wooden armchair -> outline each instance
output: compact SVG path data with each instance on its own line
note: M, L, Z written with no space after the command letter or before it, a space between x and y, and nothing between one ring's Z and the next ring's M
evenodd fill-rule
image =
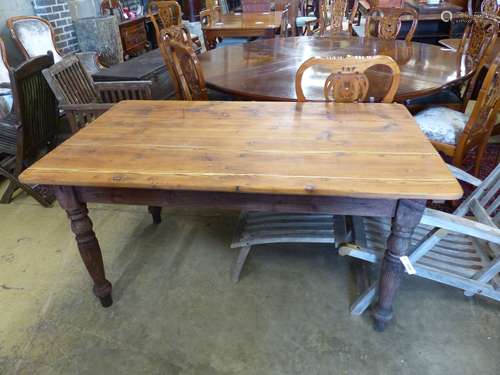
M304 62L299 68L296 74L295 83L297 101L302 102L307 101L303 90L302 83L303 77L306 71L312 68L321 68L332 72L325 79L323 90L324 100L342 103L353 102L373 102L378 101L386 103L392 103L399 85L400 79L400 73L399 66L390 56L382 56L364 57L355 56L341 57L328 57L324 58L316 57L312 57ZM377 68L382 68L389 71L392 77L390 81L386 79L387 74L381 74L381 78L375 74Z
M455 177L474 185L476 189L464 200L454 212L450 214L427 208L424 212L420 223L411 236L411 248L409 258L416 272L415 276L425 278L440 283L464 290L465 296L482 295L500 302L500 230L497 225L499 217L498 210L500 205L499 190L500 164L483 182L456 168L451 167ZM339 250L341 255L346 255L374 263L380 263L383 257L387 239L390 233L391 224L388 218L353 217L354 243L341 246ZM376 298L378 283L374 283L360 295L351 308L351 315L361 315ZM473 216L473 221L464 217L469 214Z
M376 37L385 40L394 40L398 38L401 27L402 18L406 16L410 16L412 20L412 24L409 31L405 37L405 41L411 41L415 32L418 22L418 14L413 8L372 8L368 13L365 28L365 38Z
M39 158L41 154L54 146L54 138L58 122L58 113L56 99L42 74L42 70L50 67L53 63L53 58L50 53L26 61L15 69L10 71L10 79L13 91L15 112L0 120L0 155L7 155L4 159L0 161L0 175L8 179L9 183L4 193L0 199L1 203L10 203L14 192L18 189L22 189L44 206L49 206L52 201L31 187L21 183L18 178L21 171Z
M57 63L62 60L63 56L62 52L56 47L55 34L52 26L49 21L43 18L35 16L16 16L8 19L6 23L13 39L26 60L40 55L44 55L49 51L53 54L55 63ZM105 67L100 62L97 53L93 52L86 52L77 54L85 55L81 57L89 60L87 66L91 74ZM92 54L93 57L87 59L87 54Z
M339 215L317 214L245 212L241 215L236 236L230 247L239 249L239 254L234 267L232 275L233 282L238 282L245 263L253 246L274 243L317 243L338 245L344 241L347 234L347 230L345 218ZM333 71L326 78L324 88L324 101L351 102L362 102L368 100L369 81L365 74L368 69L380 65L384 66L392 72L392 77L387 94L383 97L382 102L392 102L399 83L399 67L389 56L375 56L371 57L363 57L327 58L312 57L300 66L296 75L296 91L298 102L306 101L301 84L304 72L313 67L319 67Z
M436 149L452 158L452 164L457 167L461 167L466 154L472 150L476 150L476 159L473 174L478 174L482 158L489 138L496 121L498 112L500 108L500 55L498 55L492 63L484 80L470 117L463 112L454 110L447 107L431 107L418 113L415 118L421 129L431 141Z
M58 100L60 109L64 110L68 117L73 132L77 131L111 107L113 103L123 100L144 100L151 99L151 82L147 81L99 82L95 83L83 66L77 56L73 55L64 58L58 63L44 70L43 73L50 87Z

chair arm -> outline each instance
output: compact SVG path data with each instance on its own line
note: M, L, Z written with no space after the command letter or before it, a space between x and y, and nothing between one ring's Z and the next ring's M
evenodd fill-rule
M101 100L105 103L115 103L124 100L147 100L151 99L151 93L152 81L118 81L116 82L96 82L94 86L98 93Z
M102 114L112 107L114 105L111 103L93 103L89 104L70 104L60 105L60 109L65 111L65 113L70 123L71 129L73 133L75 133L82 128L96 119Z
M448 164L447 165L448 167L454 176L456 178L463 181L468 183L474 186L479 186L482 182L483 181L479 179L456 167L452 165Z
M443 212L428 208L426 208L421 220L421 224L437 227L450 231L459 233L495 243L500 245L500 229L496 228L468 219Z

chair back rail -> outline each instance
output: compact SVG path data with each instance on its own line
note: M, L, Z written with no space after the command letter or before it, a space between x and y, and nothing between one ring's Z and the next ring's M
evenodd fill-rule
M405 41L411 41L415 32L418 22L418 14L413 8L373 8L368 11L365 29L365 37L375 37L386 40L393 40L397 39L401 28L402 18L406 16L410 16L412 21L411 27L405 37Z
M330 73L327 77L323 89L325 100L345 103L352 102L358 102L373 101L368 96L370 89L370 80L367 74L368 70L377 66L383 66L390 71L392 78L386 93L378 100L387 103L393 102L394 97L398 88L400 80L400 72L399 67L395 61L388 56L379 55L371 57L358 56L338 57L329 57L325 58L317 57L313 57L304 62L299 68L296 74L295 84L297 99L300 103L306 100L302 87L302 81L304 72L310 68L319 68L328 70ZM381 81L376 84L380 85Z
M44 71L44 75L57 98L60 104L82 104L95 103L99 102L99 98L94 86L92 79L82 65L77 56L71 55Z

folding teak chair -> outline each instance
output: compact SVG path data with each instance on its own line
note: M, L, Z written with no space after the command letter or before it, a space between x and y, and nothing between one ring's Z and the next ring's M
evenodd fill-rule
M446 213L429 208L425 209L421 222L412 235L409 259L414 267L416 275L464 290L466 296L481 295L500 301L500 230L497 226L499 216L500 197L498 193L500 186L500 164L483 182L454 167L449 166L456 178L478 186L460 205L452 214ZM354 235L354 244L342 245L339 250L341 255L347 255L374 263L380 262L383 258L387 239L390 233L390 218L353 217ZM361 315L375 299L379 283L375 283L360 296L351 307L351 315ZM470 213L470 219L464 217Z

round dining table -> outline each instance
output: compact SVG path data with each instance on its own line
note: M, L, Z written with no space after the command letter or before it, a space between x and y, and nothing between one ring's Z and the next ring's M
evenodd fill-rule
M296 100L295 87L295 75L300 65L310 57L345 56L363 56L388 55L398 63L400 70L400 84L394 100L400 102L435 93L470 76L474 70L472 61L444 47L417 42L393 41L386 41L373 38L343 37L302 37L264 39L242 44L218 48L199 55L203 70L207 87L243 98L252 100L291 101ZM306 98L313 100L323 100L323 84L329 72L316 72L303 78L302 85ZM386 85L389 79L387 70L377 69L371 74L370 85L381 86Z

